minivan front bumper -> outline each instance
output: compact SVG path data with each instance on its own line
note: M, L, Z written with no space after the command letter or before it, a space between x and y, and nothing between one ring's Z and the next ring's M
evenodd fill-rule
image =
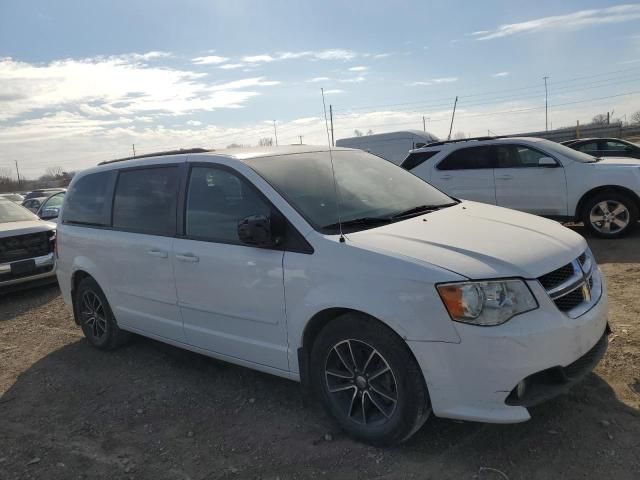
M588 312L573 319L559 311L538 281L528 281L529 286L539 302L540 308L518 316L499 326L485 327L456 323L456 327L461 339L461 343L407 341L423 371L427 384L434 414L441 417L496 423L514 423L528 420L530 416L526 406L531 404L514 400L516 386L524 379L536 379L541 372L561 372L579 364L583 367L578 378L586 375L601 357L602 342L607 342L607 294L604 282L601 297ZM549 388L544 393L545 399L564 390L578 379L577 378L560 388ZM595 362L584 366L581 361L596 358ZM527 398L525 381L525 388L523 400ZM594 355L586 355L596 349ZM535 385L530 381L530 388Z

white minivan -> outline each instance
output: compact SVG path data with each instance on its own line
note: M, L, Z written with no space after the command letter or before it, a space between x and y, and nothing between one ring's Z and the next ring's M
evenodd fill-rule
M132 332L206 355L301 382L320 399L342 427L355 438L377 445L400 443L417 431L431 413L441 417L497 423L521 422L530 418L527 408L564 391L592 370L606 350L608 333L606 289L593 256L581 236L551 220L503 208L451 198L400 167L363 151L304 146L155 156L107 163L77 174L69 188L58 224L58 277L62 292L90 344L106 350L122 344Z

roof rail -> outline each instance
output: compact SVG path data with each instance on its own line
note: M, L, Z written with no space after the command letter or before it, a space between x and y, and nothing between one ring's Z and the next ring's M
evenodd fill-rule
M503 138L508 138L514 135L504 135L500 136L487 136L473 137L461 139L448 140L429 143L423 147L429 147L443 145L453 143L465 142L470 141L478 141L493 140Z
M146 154L127 157L111 160L109 160L98 163L98 165L102 165L131 160L138 159L153 157L183 154L204 153L208 152L215 151L211 149L199 148L192 148L190 149L182 149L165 151Z

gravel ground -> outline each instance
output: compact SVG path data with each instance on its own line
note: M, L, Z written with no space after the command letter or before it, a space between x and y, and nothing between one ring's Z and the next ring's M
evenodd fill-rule
M0 298L0 479L68 479L72 478L139 479L240 479L341 478L500 479L599 478L640 479L640 232L631 237L617 241L588 239L606 275L610 290L611 343L607 355L591 376L567 394L532 410L532 421L515 425L490 425L432 418L408 443L389 449L378 449L359 444L344 436L318 405L303 407L298 386L292 382L214 360L142 338L117 351L106 353L90 348L64 306L56 286L41 287Z

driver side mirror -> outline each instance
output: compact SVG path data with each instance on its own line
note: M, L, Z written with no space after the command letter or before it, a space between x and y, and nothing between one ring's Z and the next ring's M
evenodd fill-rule
M553 158L549 157L540 157L538 163L540 167L550 168L554 168L559 167L557 163Z
M47 208L43 209L39 217L43 220L49 220L57 218L59 214L59 208L51 207L53 208Z
M273 230L280 230L274 227L271 216L263 215L253 215L241 219L238 223L237 231L239 240L243 243L247 245L264 248L271 248L279 246L282 243L283 237Z

